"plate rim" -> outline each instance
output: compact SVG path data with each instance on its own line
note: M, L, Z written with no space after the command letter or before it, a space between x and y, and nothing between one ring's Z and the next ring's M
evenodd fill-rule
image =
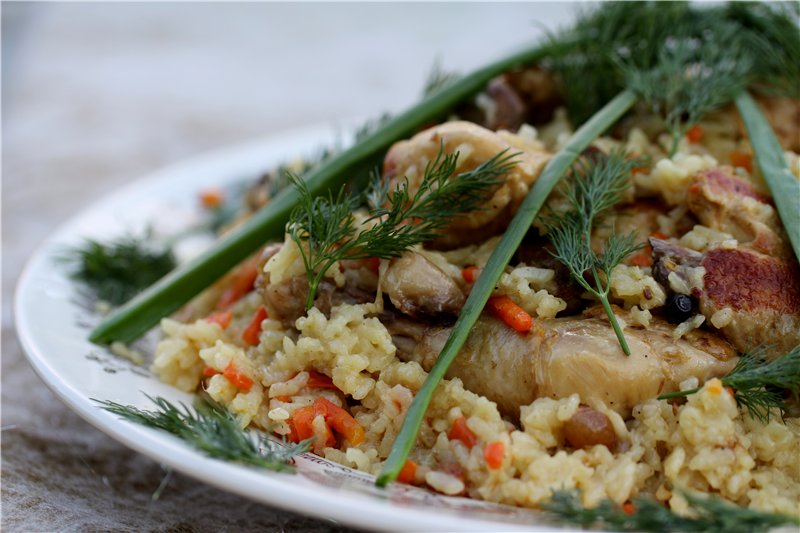
M194 165L240 158L254 150L272 145L295 144L302 139L331 137L341 133L342 124L317 123L276 133L193 155L166 165L135 179L82 207L40 242L21 270L14 289L12 316L14 330L27 360L37 375L58 398L85 421L108 436L136 452L214 487L275 508L355 527L367 527L385 531L432 530L447 531L582 531L538 523L524 524L489 520L484 518L466 518L449 509L437 509L397 504L351 490L333 488L312 480L314 492L307 485L292 483L290 475L245 466L209 457L172 435L122 420L98 407L72 384L64 380L48 362L48 357L37 343L30 319L23 311L32 277L37 267L51 255L54 246L61 240L77 231L80 221L100 212L132 191L154 186L161 180L178 180L177 176ZM272 494L255 494L247 489L252 487L273 489ZM287 158L297 156L297 152L287 152Z

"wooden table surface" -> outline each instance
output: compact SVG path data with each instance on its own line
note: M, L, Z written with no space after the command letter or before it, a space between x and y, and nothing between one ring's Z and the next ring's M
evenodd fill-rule
M295 127L401 110L416 99L436 59L448 70L465 72L533 40L542 32L536 23L562 22L569 11L551 4L359 4L3 3L2 8L2 481L2 531L342 531L343 526L274 509L221 491L174 473L157 500L151 498L166 474L160 465L123 447L81 420L55 398L29 367L13 331L12 298L18 275L35 247L63 221L109 192L147 172L201 152Z

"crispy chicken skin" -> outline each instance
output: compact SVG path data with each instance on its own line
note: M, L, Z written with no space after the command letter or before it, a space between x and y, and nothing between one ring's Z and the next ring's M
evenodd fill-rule
M656 319L648 330L627 328L625 333L632 352L630 358L625 356L611 327L601 310L592 310L586 316L545 320L537 323L530 333L520 334L495 318L485 315L478 320L460 353L448 371L447 378L461 378L466 388L496 402L502 413L513 418L519 417L519 408L540 397L561 398L577 392L585 403L602 402L624 416L629 415L632 407L659 394L677 390L680 382L692 376L702 381L724 375L732 369L737 360L731 347L711 332L694 331L685 339L673 339L672 326ZM382 317L394 339L400 359L418 361L427 371L431 368L451 331L450 327L431 327L396 317ZM625 311L616 311L624 319Z
M441 148L447 155L459 151L456 173L470 171L504 150L508 155L518 152L515 165L502 179L502 183L496 186L480 209L463 216L456 217L437 239L425 245L431 248L452 249L461 246L482 242L505 229L533 183L550 157L548 153L528 150L520 151L494 132L472 123L461 121L454 121L435 126L416 135L411 139L398 142L391 147L384 161L383 175L392 190L407 180L410 194L414 195L422 181L426 166L435 159Z
M701 311L709 321L718 311L728 308L732 313L732 320L720 330L738 351L747 351L759 345L770 346L773 353L784 353L800 343L800 268L791 250L774 208L746 181L733 174L729 168L722 167L700 172L689 190L688 203L690 211L707 227L732 234L740 244L735 249L713 248L702 254L665 241L650 239L654 262L654 274L661 283L668 287L670 272L686 280L692 279L691 269L700 267L704 269L701 286L692 286L692 293L699 301Z

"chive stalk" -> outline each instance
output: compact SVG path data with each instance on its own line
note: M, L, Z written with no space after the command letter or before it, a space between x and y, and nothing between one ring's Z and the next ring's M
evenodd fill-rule
M770 190L781 220L789 238L796 257L800 262L800 182L791 172L786 162L782 148L769 123L757 104L747 91L741 91L735 99L735 103L747 130L749 139L753 149L758 167Z
M204 289L209 286L265 243L282 237L291 212L300 199L294 187L286 188L267 205L219 241L210 249L192 261L178 268L118 309L96 327L89 337L90 342L107 345L113 341L129 342L135 340L157 324L160 319L175 311ZM448 85L382 126L349 149L332 158L305 177L306 184L311 194L315 196L340 187L359 171L379 164L382 156L391 144L410 135L428 123L444 115L455 105L478 92L494 77L513 68L539 61L548 55L553 45L544 44L532 47L490 64Z
M409 407L402 426L382 471L376 481L377 485L384 486L395 479L404 465L410 451L414 444L425 413L436 389L463 345L495 287L496 283L556 184L585 149L629 110L638 99L631 90L623 90L574 133L568 143L547 164L510 223L508 228L477 279L448 339L431 371Z

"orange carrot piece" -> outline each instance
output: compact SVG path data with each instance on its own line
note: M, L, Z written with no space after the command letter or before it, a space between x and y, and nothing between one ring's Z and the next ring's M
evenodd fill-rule
M455 420L451 429L447 436L451 440L457 440L462 442L466 447L471 449L478 441L477 436L471 431L467 425L466 418L462 416Z
M622 508L623 512L627 515L631 515L635 514L636 510L636 509L635 505L631 502L627 502L623 504Z
M281 396L276 396L275 399L284 403L288 403L291 402L291 396L285 395L279 395Z
M206 321L211 323L215 323L219 325L225 331L231 322L234 314L230 311L220 311L212 314L206 317Z
M312 424L313 420L317 415L316 411L313 406L307 406L295 410L292 414L290 426L294 429L298 442L311 438L314 436Z
M468 283L473 283L476 281L482 270L482 269L476 266L469 266L462 270L462 278Z
M258 257L253 257L240 265L232 278L230 285L225 289L217 303L216 307L219 311L226 309L246 294L252 290L258 274Z
M237 388L245 392L249 391L252 387L254 383L252 379L238 371L233 364L233 362L230 362L223 372L223 376Z
M251 346L256 346L259 342L259 337L262 322L267 319L268 315L264 306L260 306L254 315L251 321L242 334L242 338L245 343Z
M704 137L705 133L703 129L700 125L695 125L687 131L686 136L690 143L694 143L695 144L700 142Z
M488 467L494 470L498 469L502 466L505 450L505 446L503 442L495 441L487 444L484 450L484 457Z
M324 413L325 419L335 431L343 436L352 444L356 445L364 441L365 435L365 431L357 421L345 410L337 406L325 398L317 398L314 403L314 407L319 412Z
M634 266L643 267L647 267L652 266L652 258L650 254L645 251L642 251L630 257L629 263Z
M397 481L401 483L412 484L415 478L417 469L417 464L413 460L407 459L403 467L399 473L397 479Z
M220 207L224 201L224 193L221 189L215 188L207 189L200 192L200 202L205 208L212 209Z
M651 168L646 166L641 166L643 167L635 167L631 170L631 174L635 175L638 174L649 173L651 170Z
M211 377L220 373L220 372L215 369L211 367L204 367L202 374L205 377Z
M307 383L307 387L315 389L325 389L338 390L338 388L333 384L332 379L328 376L324 374L318 372L312 369L307 371L309 374L309 379Z
M366 264L367 268L377 275L379 274L381 260L377 257L371 257L373 258L368 258L364 260L365 264Z
M503 321L507 325L518 332L523 333L530 331L533 325L532 317L527 312L506 296L496 296L489 299L487 303L487 307L491 314Z
M753 170L752 160L753 158L752 154L744 152L734 151L730 153L730 161L734 166L739 167L745 168L748 172L752 172Z

